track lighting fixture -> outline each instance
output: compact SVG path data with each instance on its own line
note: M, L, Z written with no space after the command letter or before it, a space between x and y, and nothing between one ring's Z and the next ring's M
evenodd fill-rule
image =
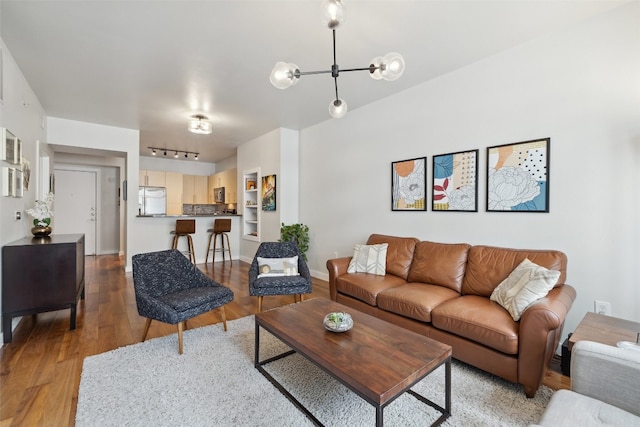
M195 160L199 160L199 153L190 151L173 149L169 148L148 147L151 151L152 155L156 155L157 151L163 151L164 156L166 157L167 155L167 151L174 151L174 158L178 158L180 153L184 153L184 159L188 159L190 154L194 155L193 159Z
M368 67L345 69L340 69L336 61L336 28L340 26L344 20L344 8L341 0L323 0L322 5L322 23L332 30L333 38L333 64L330 70L302 72L297 65L292 63L277 62L271 73L270 81L276 88L285 89L298 83L301 76L305 75L330 73L334 80L335 92L335 99L329 104L329 113L334 118L341 118L347 113L347 103L338 97L338 87L337 80L340 72L359 71L369 71L371 77L376 80L382 79L392 81L400 77L404 73L405 63L403 57L397 53L390 53L382 57L377 57L373 59Z

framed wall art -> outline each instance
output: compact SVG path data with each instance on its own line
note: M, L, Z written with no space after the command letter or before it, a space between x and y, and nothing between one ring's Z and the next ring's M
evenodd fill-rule
M392 211L426 211L426 157L421 157L400 161L392 162Z
M21 141L6 128L1 128L2 134L2 149L0 155L2 160L12 164L19 164L21 160L22 156L22 146Z
M262 190L262 211L276 211L276 175L269 175L261 178Z
M488 212L549 212L549 178L550 138L546 138L491 147L487 147L487 183L486 208Z
M15 175L14 192L13 196L19 198L23 197L24 193L23 187L23 183L24 175L22 170L16 169L15 171Z
M478 158L478 149L474 150L433 156L432 172L433 176L432 187L432 211L456 211L477 212L478 208L477 200L478 194L477 178Z
M3 167L2 170L2 195L6 197L13 197L15 194L15 168Z

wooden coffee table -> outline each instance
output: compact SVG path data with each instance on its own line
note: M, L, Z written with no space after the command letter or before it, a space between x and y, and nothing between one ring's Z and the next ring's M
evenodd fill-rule
M323 424L264 369L264 365L297 352L305 357L376 408L376 426L383 426L383 409L406 391L443 414L431 425L438 425L448 418L451 412L451 364L452 348L447 345L324 298L316 298L264 312L255 315L255 367L270 381L316 425ZM413 386L442 364L445 364L445 408L410 390ZM259 356L261 327L293 349L277 356L261 361ZM337 333L327 331L323 325L324 315L336 311L349 312L355 324L349 332Z

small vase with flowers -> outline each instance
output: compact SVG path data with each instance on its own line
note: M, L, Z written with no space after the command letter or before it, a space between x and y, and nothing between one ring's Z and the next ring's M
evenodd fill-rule
M53 215L52 207L53 207L54 194L50 192L47 195L45 200L36 200L36 206L31 209L27 209L26 213L33 217L33 224L34 226L31 230L32 234L37 237L46 237L50 235L52 231L50 226Z

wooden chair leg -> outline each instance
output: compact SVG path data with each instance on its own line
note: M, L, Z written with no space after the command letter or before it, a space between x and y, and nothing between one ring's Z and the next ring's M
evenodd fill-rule
M179 350L179 354L183 354L183 330L184 322L180 322L177 324L178 330L178 340Z
M258 296L258 308L257 312L260 313L262 312L262 308L263 296Z
M211 246L211 242L213 234L214 233L210 233L209 236L207 246L207 251L205 261L205 265L208 261L208 257L210 252ZM215 253L214 251L212 263L213 262L215 261Z
M230 262L232 262L232 258L231 254L230 245L229 237L227 233L225 233L224 232L223 237L226 237L227 243L227 249L226 249L228 252L230 260Z
M299 302L302 302L304 299L304 294L299 294Z
M187 235L188 240L189 260L194 264L196 263L195 256L193 241L191 235Z
M147 336L150 326L152 320L153 319L147 318L143 334L142 341L143 342L144 342Z
M213 240L213 254L212 263L215 263L215 259L217 251L217 246L218 234L214 233Z
M224 306L220 307L221 311L221 315L223 324L224 331L227 331L227 326L225 310Z

